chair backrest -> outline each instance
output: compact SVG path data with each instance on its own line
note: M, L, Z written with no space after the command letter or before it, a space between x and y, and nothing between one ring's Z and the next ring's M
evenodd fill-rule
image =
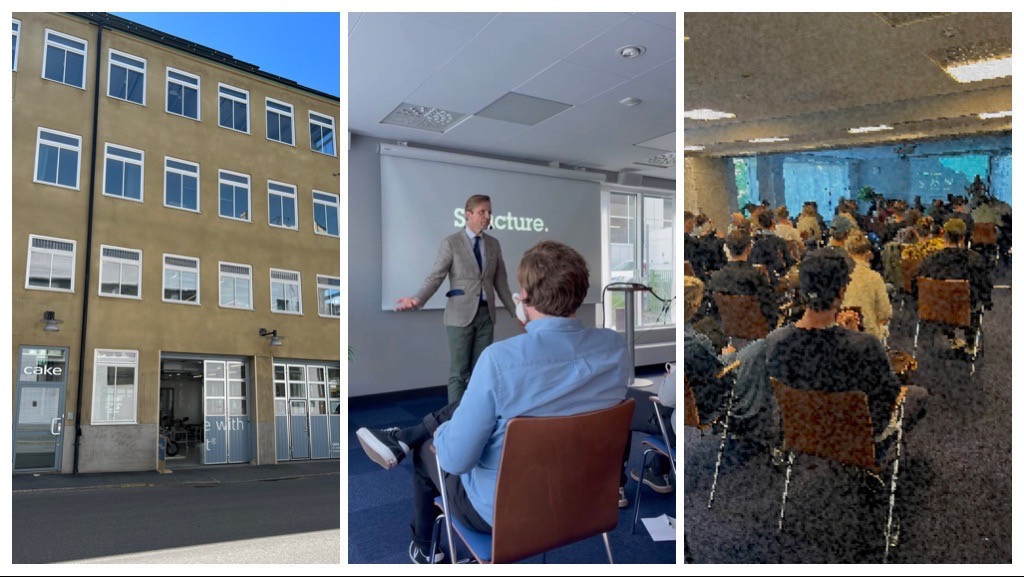
M970 327L970 288L968 280L942 280L920 277L918 281L918 315L920 320L943 323L958 326Z
M922 259L902 259L900 262L900 270L902 279L902 290L907 293L913 293L913 280L921 266L922 262Z
M715 292L713 296L716 302L722 322L723 331L726 336L750 340L755 340L765 337L769 332L767 322L762 312L760 303L755 295L732 295Z
M996 244L997 231L995 223L975 223L973 229L971 237L973 245L992 244Z
M492 563L509 563L616 528L619 518L618 499L619 479L623 465L622 458L635 404L635 400L627 399L610 408L565 417L523 417L511 419L507 426L495 493Z
M866 394L861 391L829 392L791 388L772 376L771 382L782 417L784 443L787 450L816 456L855 466L877 471L872 423Z
M684 275L693 277L696 276L694 269L690 261L686 260L684 263Z
M710 427L710 423L701 423L694 393L688 382L688 380L684 375L684 426L695 427L704 430Z

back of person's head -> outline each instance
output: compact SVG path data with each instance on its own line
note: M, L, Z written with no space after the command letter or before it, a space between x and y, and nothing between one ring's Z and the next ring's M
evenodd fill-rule
M589 288L589 269L585 260L576 250L562 243L551 240L543 240L527 250L523 255L518 268L517 277L522 290L527 294L522 301L544 314L559 317L569 317L581 306Z
M848 216L837 216L832 222L830 233L832 238L836 241L841 242L845 242L850 233L853 229L853 224L852 217Z
M908 224L908 226L916 226L922 215L921 210L914 208L907 211L906 216L906 221Z
M849 258L842 250L827 247L809 252L804 258L799 269L799 288L806 301L809 308L818 311L827 310L833 306L848 283L853 266Z
M704 226L710 219L705 213L700 213L695 216L695 226L700 227Z
M684 321L689 321L696 313L702 302L704 294L704 284L699 278L692 276L684 276Z
M965 223L962 219L956 218L947 220L943 228L945 238L950 244L959 244L965 237L967 228Z
M862 256L871 254L871 244L866 234L860 231L855 231L849 235L844 246L848 253L852 255Z
M917 221L916 230L919 238L925 238L932 235L934 226L934 219L929 216L923 216Z
M758 214L758 223L761 228L768 229L772 228L774 225L774 216L772 210L767 208Z
M777 216L778 222L782 223L789 220L789 212L787 206L780 206L777 210Z
M743 254L751 245L751 238L748 231L741 227L727 234L725 241L725 245L729 255L734 258Z
M479 205L483 203L489 203L492 201L488 195L483 195L477 194L469 197L466 202L465 207L465 212L470 212L474 210Z
M684 211L684 222L695 220L695 214L689 211Z
M810 216L814 216L816 212L816 208L809 202L804 202L802 209L802 214Z

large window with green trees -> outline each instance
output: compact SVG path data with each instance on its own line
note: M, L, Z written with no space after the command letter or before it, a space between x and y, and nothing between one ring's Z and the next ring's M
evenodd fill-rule
M674 227L675 199L671 194L660 194L652 192L634 192L612 191L609 200L609 283L628 282L650 286L653 292L636 292L635 321L637 327L675 324L675 307L671 306L675 291ZM605 325L623 329L625 302L623 292L611 291L605 294L606 310L609 320Z

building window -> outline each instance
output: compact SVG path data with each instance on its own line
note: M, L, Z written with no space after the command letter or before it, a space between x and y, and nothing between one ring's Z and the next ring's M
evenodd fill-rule
M252 309L252 299L251 266L247 265L221 262L219 268L220 306L228 308Z
M339 197L336 195L320 192L313 190L313 197L314 229L316 234L332 236L339 236Z
M167 93L166 108L167 112L196 120L200 120L199 94L200 90L200 77L168 67L166 71L166 81Z
M267 97L266 102L267 136L269 140L277 141L285 144L294 145L293 107L289 104L271 99Z
M136 250L110 246L101 246L99 294L103 296L108 296L137 299L141 299L141 268L142 254L140 250Z
M249 179L248 175L221 170L219 174L219 214L222 217L250 222L249 205L250 195Z
M309 112L310 132L310 146L313 151L332 156L336 155L334 132L334 118L313 112Z
M301 299L301 284L299 272L276 269L270 269L271 285L271 312L302 314Z
M37 132L37 146L35 182L75 189L79 188L81 137L40 127Z
M87 41L46 29L43 69L43 78L85 89L85 62L87 54Z
M268 194L269 224L273 226L294 229L298 228L296 201L297 194L294 186L268 180Z
M247 91L224 85L219 83L219 126L249 134L248 121L248 105L249 95Z
M95 352L92 424L136 424L136 414L138 350L111 350L97 349Z
M138 201L143 201L143 185L144 155L143 151L110 144L108 143L105 148L105 164L103 194Z
M195 304L200 304L199 284L200 266L199 259L169 254L165 254L163 265L163 301L168 302Z
M12 18L12 70L17 71L19 41L20 37L20 21Z
M146 60L111 49L109 53L108 96L145 106L145 92Z
M320 316L336 318L340 318L340 278L323 275L317 275L317 284L318 312Z
M70 292L74 292L75 257L76 253L76 241L34 235L30 235L27 263L25 289L31 289Z
M199 165L194 163L165 156L165 193L164 206L197 212L199 212Z
M635 322L637 327L649 327L675 323L675 307L665 306L671 304L675 295L674 270L674 236L673 219L675 204L674 197L643 193L611 192L609 199L609 250L610 282L640 283L650 287L660 300L647 291L638 291L634 294L636 315ZM626 292L615 291L610 297L609 312L616 328L623 329Z

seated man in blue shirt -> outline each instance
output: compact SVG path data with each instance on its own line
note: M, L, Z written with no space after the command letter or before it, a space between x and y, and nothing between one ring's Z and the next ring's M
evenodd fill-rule
M445 480L451 514L474 530L490 533L498 469L508 420L520 416L565 416L607 408L625 399L631 367L624 339L613 330L586 328L575 316L589 289L589 270L583 257L574 249L554 241L542 241L524 253L518 269L522 309L516 313L526 325L526 333L488 346L482 353L463 399L425 417L421 424L403 429L359 429L356 436L369 457L387 469L395 467L407 454L412 453L414 473L414 509L409 557L416 563L430 563L429 545L435 513L432 502L440 482L431 444L435 447L440 466L450 474ZM440 561L444 554L435 550L432 561Z

